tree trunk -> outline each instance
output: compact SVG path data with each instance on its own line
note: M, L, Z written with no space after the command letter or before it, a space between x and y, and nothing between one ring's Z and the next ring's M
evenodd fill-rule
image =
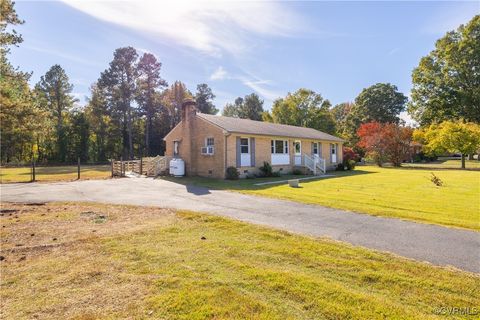
M127 114L125 111L123 116L122 133L122 155L123 159L128 159L128 141L127 118Z
M132 126L132 119L131 112L129 109L128 114L127 124L128 136L128 141L129 155L129 159L132 160L133 158L133 145Z
M151 119L151 115L149 114L147 114L146 125L145 139L146 155L148 158L150 155L150 135Z
M464 169L465 169L465 156L462 152L461 159L461 168Z

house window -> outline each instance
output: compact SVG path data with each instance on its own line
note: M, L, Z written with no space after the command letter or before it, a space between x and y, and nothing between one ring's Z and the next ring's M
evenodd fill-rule
M214 138L213 138L210 137L205 139L205 146L201 148L201 154L206 155L213 155L214 153Z
M288 141L284 140L271 140L271 150L272 154L288 154Z
M288 141L286 140L271 140L271 164L274 165L287 165L290 163L290 159Z
M179 141L174 141L173 144L174 142L173 149L173 154L174 156L178 156L179 152Z
M249 152L249 139L247 138L241 138L240 141L240 152L243 154L248 154Z
M318 143L313 143L313 153L314 155L318 155Z

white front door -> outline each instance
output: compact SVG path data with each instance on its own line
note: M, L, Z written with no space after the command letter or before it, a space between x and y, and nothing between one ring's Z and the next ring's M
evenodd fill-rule
M248 138L241 138L240 141L240 163L242 167L247 167L251 166L250 143L249 145L250 139Z
M295 141L294 142L294 164L299 166L302 164L301 147L301 141L297 140Z

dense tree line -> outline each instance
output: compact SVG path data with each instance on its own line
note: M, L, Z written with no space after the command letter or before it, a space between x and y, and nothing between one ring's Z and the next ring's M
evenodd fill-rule
M79 156L83 162L102 162L112 158L130 158L163 154L165 147L162 139L181 119L181 104L187 98L194 98L200 112L214 114L220 112L213 103L215 96L208 84L199 84L193 93L180 80L169 84L161 77L161 62L151 53L139 54L134 47L117 48L110 63L91 87L91 94L86 105L82 106L72 93L73 87L65 70L59 65L52 66L32 89L29 85L30 73L20 71L8 61L9 47L19 45L23 39L13 28L23 22L17 15L10 0L1 0L0 20L0 83L1 163L19 163L31 161L32 157L41 162L74 162ZM367 141L377 141L379 136L398 134L399 139L393 141L382 138L383 145L388 146L394 162L401 158L395 153L412 139L411 129L401 129L405 126L399 116L406 109L422 127L430 130L443 121L469 123L468 128L480 122L480 16L476 15L468 24L448 33L436 43L435 49L422 59L412 74L413 87L410 101L394 84L378 83L362 90L353 102L340 103L332 107L330 101L311 89L302 88L274 101L269 112L264 107L264 101L255 93L240 97L224 106L222 114L226 116L315 128L344 138L347 146L351 147L362 156L374 151ZM428 134L413 134L428 145ZM453 150L454 148L427 147L431 150ZM442 130L451 129L453 125L444 125ZM469 153L475 147L469 146Z

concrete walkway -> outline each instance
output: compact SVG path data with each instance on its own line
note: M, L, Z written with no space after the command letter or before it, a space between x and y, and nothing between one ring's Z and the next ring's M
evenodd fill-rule
M313 205L247 195L231 192L184 185L158 179L143 178L133 179L124 178L111 180L96 180L48 184L34 183L0 185L1 202L89 201L107 203L154 206L207 212L258 224L266 225L294 232L315 236L323 236L357 245L384 251L442 266L449 265L472 272L480 273L480 233L471 231L405 221L398 219L377 217Z

